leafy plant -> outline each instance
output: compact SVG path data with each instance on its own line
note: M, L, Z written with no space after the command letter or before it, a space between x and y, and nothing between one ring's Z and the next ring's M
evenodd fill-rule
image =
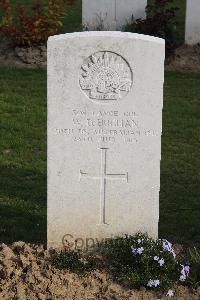
M101 268L102 266L102 260L94 255L83 255L80 251L70 250L64 250L59 253L55 253L52 257L52 265L58 269L67 269L75 273L82 275L86 272L97 268Z
M13 41L17 45L29 46L33 44L38 44L43 42L47 40L49 36L56 34L62 25L62 20L65 15L65 6L73 3L75 0L48 0L47 4L42 4L37 0L31 8L31 13L27 12L24 5L20 4L16 8L15 16L11 6L9 0L0 0L0 9L2 10L3 14L2 20L0 24L0 31L5 36Z
M150 289L166 291L168 290L167 294L170 298L175 292L171 289L175 282L188 283L196 287L200 284L200 254L197 250L191 251L191 269L188 263L182 263L184 256L181 260L176 255L171 243L166 240L154 240L146 235L138 233L137 235L131 236L118 237L113 239L106 239L97 253L87 254L88 253L72 250L67 250L57 253L52 256L52 265L59 269L67 269L78 274L82 275L89 271L96 269L106 268L119 283L127 285L130 287L139 288L143 286Z
M139 33L159 37L165 39L166 43L166 53L168 56L173 53L173 51L176 46L176 40L175 36L176 32L176 12L178 8L173 6L174 0L152 0L150 4L146 6L146 13L147 15L145 19L140 18L135 20L132 17L132 21L125 26L124 29L126 31Z
M67 269L73 272L80 274L84 273L85 269L85 265L83 261L81 259L80 253L73 250L65 250L67 251L62 251L59 253L54 254L52 258L52 265L58 269Z
M196 288L196 287L200 286L200 250L194 247L193 249L189 251L189 261L190 259L191 270L190 274L188 278L188 283L194 287Z
M133 236L118 237L118 238L107 241L103 249L103 252L106 259L108 268L115 279L122 283L125 283L136 288L143 286L156 289L163 289L170 288L175 281L179 279L181 268L181 266L176 259L176 256L171 244L165 240L159 240L155 241L145 235L139 234Z

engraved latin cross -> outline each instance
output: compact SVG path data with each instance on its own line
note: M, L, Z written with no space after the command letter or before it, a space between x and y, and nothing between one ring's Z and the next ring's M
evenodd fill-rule
M106 221L105 209L106 203L106 186L107 180L114 180L118 179L126 180L127 184L128 182L128 172L126 173L119 173L115 174L109 173L107 171L107 151L110 149L108 148L100 148L101 152L101 168L100 175L94 176L96 175L91 175L81 170L79 171L80 181L82 177L83 178L88 178L96 180L100 180L100 224L103 225L107 224Z

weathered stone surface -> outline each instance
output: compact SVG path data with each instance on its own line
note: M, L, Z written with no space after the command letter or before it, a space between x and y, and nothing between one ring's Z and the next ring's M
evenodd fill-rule
M185 40L186 44L190 45L194 45L195 44L200 43L200 1L198 0L187 0L186 15L186 19L185 36Z
M89 0L82 0L82 12L83 18L82 22L84 27L88 28L90 30L119 30L130 20L132 16L136 19L139 18L143 18L145 15L145 8L147 4L147 0Z
M158 231L160 172L162 117L164 68L164 43L162 39L135 34L116 32L87 32L81 33L68 34L51 37L48 42L48 246L60 247L68 241L73 246L77 238L80 247L85 247L108 237L124 234L133 234L139 231L146 232L152 237L156 237Z

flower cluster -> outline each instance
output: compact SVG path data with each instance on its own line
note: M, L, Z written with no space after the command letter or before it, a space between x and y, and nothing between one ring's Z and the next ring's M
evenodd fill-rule
M157 279L155 280L150 279L147 284L148 287L155 287L159 286L160 282L161 281Z
M133 236L127 235L123 237L117 237L107 242L104 251L105 256L110 266L110 271L114 277L122 282L133 284L135 288L139 288L144 285L147 289L163 290L168 297L173 297L174 291L170 288L179 278L182 274L182 279L187 275L189 270L187 266L181 267L178 255L177 258L171 243L166 240L155 240L143 234L139 233ZM181 269L183 269L181 274L180 275Z
M181 273L179 280L183 282L186 280L189 275L190 271L190 267L187 265L181 265L182 268Z

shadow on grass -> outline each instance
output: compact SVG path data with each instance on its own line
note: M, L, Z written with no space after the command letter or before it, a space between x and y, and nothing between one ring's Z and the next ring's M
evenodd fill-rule
M41 172L34 170L28 170L16 167L17 166L0 166L0 180L1 184L0 189L0 195L10 198L18 198L24 201L30 201L34 204L46 205L46 175Z
M10 243L17 240L23 240L27 242L46 242L46 174L31 170L27 170L12 166L9 167L1 166L0 171L1 176L0 177L1 184L0 189L0 213L1 217L0 226L0 240L7 243Z

